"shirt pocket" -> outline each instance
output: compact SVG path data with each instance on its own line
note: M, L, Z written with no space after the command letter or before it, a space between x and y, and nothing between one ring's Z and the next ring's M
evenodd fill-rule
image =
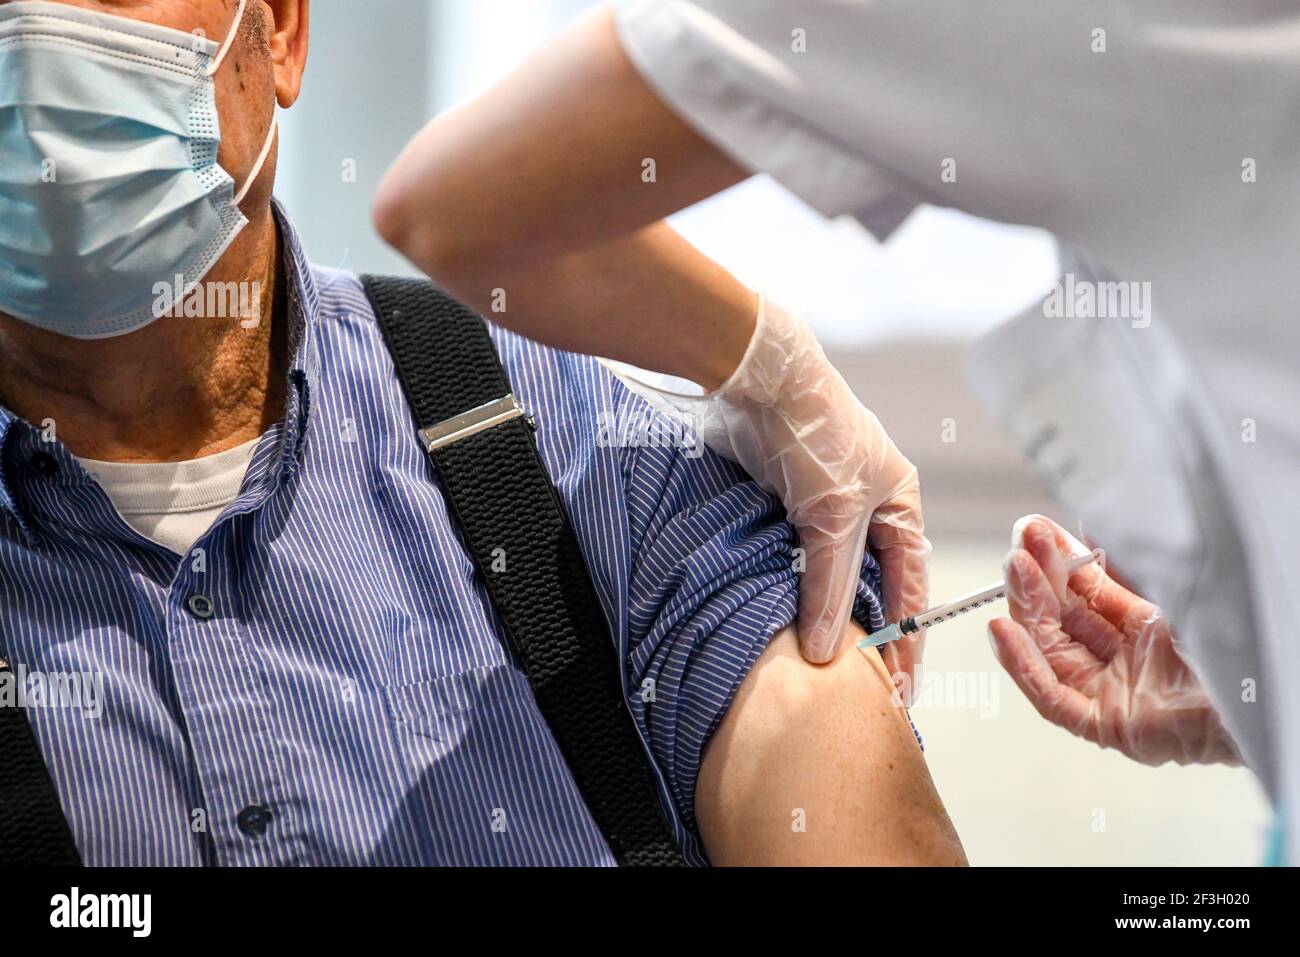
M417 679L389 685L390 708L398 728L449 751L462 743L471 732L478 716L484 709L485 686L493 680L492 675L502 666L489 666L451 674Z

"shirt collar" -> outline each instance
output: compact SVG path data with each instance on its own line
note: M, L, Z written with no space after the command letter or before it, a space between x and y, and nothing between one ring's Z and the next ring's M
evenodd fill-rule
M272 200L272 209L279 231L281 246L281 269L278 281L284 283L290 359L285 417L281 422L280 448L274 467L268 470L267 482L296 471L308 429L312 400L320 378L319 333L319 294L303 245L285 210L278 200ZM37 431L0 402L0 513L9 513L29 539L35 539L35 532L19 503L14 470L22 467L14 453L19 445L35 447L40 441ZM60 446L53 453L57 458L71 460L71 455Z
M308 428L313 396L317 389L320 377L319 334L319 296L314 277L303 246L297 232L279 201L273 200L273 212L280 230L282 270L280 280L286 283L286 320L288 324L290 363L285 428L281 461L290 472L296 469Z

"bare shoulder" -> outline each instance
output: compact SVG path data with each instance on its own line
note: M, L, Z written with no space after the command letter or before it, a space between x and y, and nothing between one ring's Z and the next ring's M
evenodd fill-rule
M851 643L862 635L857 625L836 661L820 667L809 665L800 656L792 628L777 636L754 666L706 750L696 791L697 818L707 851L714 864L751 865L871 864L876 865L965 865L964 851L942 804L883 663L861 654Z

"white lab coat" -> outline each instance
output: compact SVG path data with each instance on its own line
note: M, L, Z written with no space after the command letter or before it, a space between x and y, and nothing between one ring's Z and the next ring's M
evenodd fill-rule
M1184 646L1242 750L1287 822L1288 860L1300 861L1300 658L1295 633L1300 600L1300 269L1300 11L1268 0L1100 0L1071 4L1028 0L625 0L619 11L619 36L638 70L683 117L741 163L772 174L826 215L852 214L883 238L920 202L951 206L992 219L1042 226L1085 253L1068 268L1080 277L1150 284L1150 324L1027 316L991 341L971 374L996 411L1033 451L1090 531L1145 593L1168 609Z

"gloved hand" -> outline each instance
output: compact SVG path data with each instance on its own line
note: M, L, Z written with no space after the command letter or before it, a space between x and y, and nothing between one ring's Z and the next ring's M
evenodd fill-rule
M701 439L716 452L738 463L762 486L780 497L798 533L806 564L800 583L799 637L804 657L817 664L835 656L851 612L865 546L869 541L882 565L884 598L891 621L924 611L928 597L927 559L931 548L924 534L917 470L897 449L876 417L861 404L825 355L811 330L786 310L764 300L753 337L738 368L720 388L698 399L661 391L655 397L629 383L651 401L666 402L692 417ZM892 673L906 672L910 679L903 687L913 689L925 639L923 632L889 644L885 660Z
M990 631L999 661L1046 720L1105 748L1114 748L1144 764L1240 763L1238 752L1196 676L1179 656L1169 624L1159 608L1116 583L1097 562L1067 573L1064 562L1088 550L1052 521L1040 516L1029 516L1017 523L1012 548L1005 563L1011 617L991 621Z

